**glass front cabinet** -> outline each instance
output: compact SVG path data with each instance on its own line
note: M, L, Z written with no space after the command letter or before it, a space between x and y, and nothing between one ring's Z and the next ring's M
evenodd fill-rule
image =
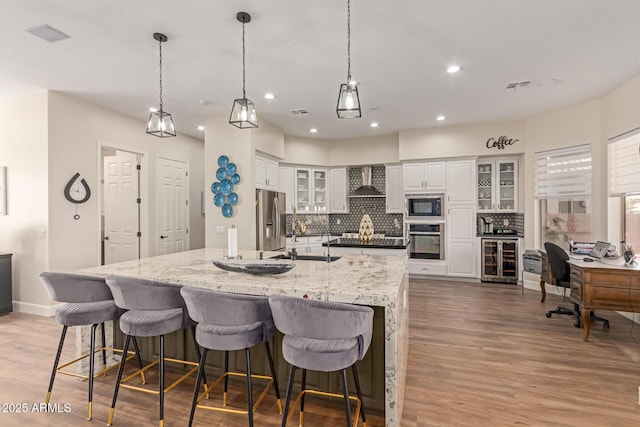
M477 196L477 206L479 212L517 212L518 206L517 159L504 159L502 160L478 160L477 165L477 183L478 187Z
M309 212L326 212L328 209L328 175L327 170L319 169L295 168L295 186L296 208L298 213Z

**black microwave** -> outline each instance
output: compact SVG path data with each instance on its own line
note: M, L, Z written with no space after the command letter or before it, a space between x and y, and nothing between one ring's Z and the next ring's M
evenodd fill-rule
M406 195L406 201L405 212L407 217L429 218L438 217L443 217L444 195Z

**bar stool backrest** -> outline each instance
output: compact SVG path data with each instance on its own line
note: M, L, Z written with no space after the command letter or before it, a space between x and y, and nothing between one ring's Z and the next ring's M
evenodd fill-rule
M331 340L357 338L359 345L359 359L363 358L367 351L371 342L373 322L373 309L364 306L313 300L287 296L275 295L269 297L273 317L276 328L286 335L322 340Z
M43 272L39 276L50 298L56 302L73 303L78 303L95 302L113 300L112 294L109 288L106 284L104 278L72 273L50 272Z
M271 310L267 297L230 293L201 288L184 287L181 291L189 312L189 316L198 323L221 326L235 326L246 325L271 320Z
M115 302L118 307L129 310L164 310L178 308L186 308L184 301L180 293L181 286L162 282L138 278L134 278L119 276L110 276L106 278L106 282L112 293Z

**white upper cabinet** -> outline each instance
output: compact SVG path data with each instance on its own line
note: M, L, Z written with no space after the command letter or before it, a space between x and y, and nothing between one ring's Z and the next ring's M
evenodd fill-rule
M285 199L286 209L286 213L292 213L294 209L292 209L295 203L294 198L294 171L292 167L279 167L279 177L278 182L279 186L278 191L285 193L286 201Z
M498 160L479 160L477 163L477 204L478 212L516 212L518 209L518 166L517 159L500 159Z
M408 163L403 165L403 187L405 192L444 192L446 189L446 162Z
M330 169L330 195L329 199L330 203L330 213L348 213L347 187L347 169L345 168Z
M255 181L256 188L276 191L279 187L278 183L279 177L278 163L275 161L259 155L255 155L255 171L256 183Z
M295 204L298 212L327 212L329 207L328 204L328 194L329 188L328 171L324 169L296 168L294 181L295 195Z
M475 160L456 160L447 162L447 200L449 204L463 204L474 205L476 200L476 177L475 168L476 164Z
M403 213L404 208L403 185L403 173L401 165L385 165L385 186L386 208L386 213Z

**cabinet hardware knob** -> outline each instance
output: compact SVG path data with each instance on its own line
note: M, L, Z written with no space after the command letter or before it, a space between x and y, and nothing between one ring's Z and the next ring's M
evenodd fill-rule
M170 236L161 235L160 238L163 239L167 238Z

